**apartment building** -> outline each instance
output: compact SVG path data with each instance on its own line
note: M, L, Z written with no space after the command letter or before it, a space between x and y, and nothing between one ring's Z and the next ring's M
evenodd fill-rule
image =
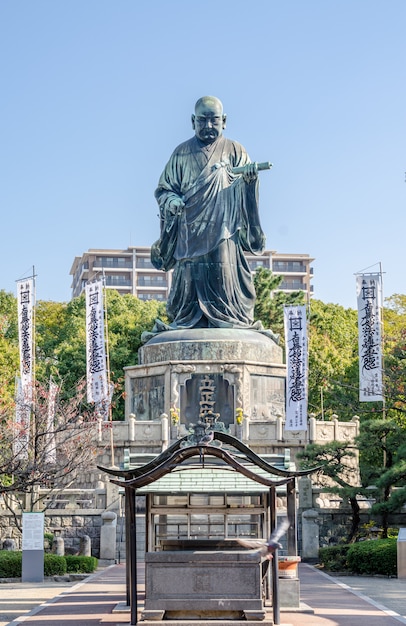
M81 256L75 257L70 273L72 277L72 298L79 296L84 290L87 282L104 276L106 288L114 289L123 295L128 293L144 300L152 299L166 301L171 284L172 272L166 273L160 270L155 269L150 260L150 247L136 246L130 246L125 250L103 249L90 249ZM306 254L282 254L275 251L266 250L261 256L246 254L248 262L253 274L258 267L264 267L283 277L280 289L286 291L293 291L304 290L310 298L313 292L311 281L313 277L312 258Z

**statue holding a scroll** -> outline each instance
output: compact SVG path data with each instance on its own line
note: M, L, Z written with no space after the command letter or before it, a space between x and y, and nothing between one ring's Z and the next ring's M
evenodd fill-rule
M152 247L151 257L154 267L167 271L174 268L172 283L167 305L167 312L171 322L168 328L255 328L253 318L255 295L251 272L243 252L262 254L265 244L265 237L260 225L258 207L258 164L251 163L244 146L223 136L226 120L220 100L207 95L197 101L192 119L195 136L177 147L170 158L160 178L155 196L159 205L161 226L160 238ZM260 169L271 166L265 163Z

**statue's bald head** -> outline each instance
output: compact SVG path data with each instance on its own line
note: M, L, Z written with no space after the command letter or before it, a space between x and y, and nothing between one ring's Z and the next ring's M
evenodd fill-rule
M192 125L196 135L203 143L208 144L212 143L221 135L226 123L226 115L223 114L223 106L221 101L217 98L213 96L204 96L197 101L195 107L195 112L192 116Z
M199 99L195 105L195 114L197 110L197 109L202 106L207 107L215 107L220 110L222 115L223 111L223 105L221 101L217 98L213 96L204 96L200 98Z

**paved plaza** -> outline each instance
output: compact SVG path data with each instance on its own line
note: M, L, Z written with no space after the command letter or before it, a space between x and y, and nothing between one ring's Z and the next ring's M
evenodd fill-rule
M9 583L0 584L0 626L15 626L22 624L29 626L98 626L106 624L122 625L129 624L129 612L117 613L117 607L125 601L125 566L121 564L103 569L80 582ZM406 623L406 581L393 578L353 576L332 577L303 562L300 566L301 596L302 606L297 611L281 612L280 626L398 626ZM144 567L140 563L138 577L139 585L138 594L139 608L142 608L144 593ZM269 615L272 616L272 610L269 606Z

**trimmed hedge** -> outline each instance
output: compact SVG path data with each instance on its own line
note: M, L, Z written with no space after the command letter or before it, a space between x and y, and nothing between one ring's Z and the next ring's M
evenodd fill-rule
M95 557L77 556L61 556L45 553L44 556L44 576L52 576L63 575L67 573L92 573L97 569L98 561ZM0 551L0 578L21 578L22 574L22 551Z
M44 576L48 576L63 575L67 573L67 566L65 557L53 554L46 553L44 556Z
M350 544L340 544L324 548L320 548L319 553L319 557L320 561L324 566L327 570L336 572L339 571L344 571L348 569L347 559L347 555L350 548Z
M90 573L94 572L97 568L98 562L97 558L90 556L70 556L68 555L64 557L66 561L68 573Z
M351 544L343 544L319 549L319 558L320 562L327 570L335 572L340 571L345 571L357 574L397 576L397 538L390 538L388 539L367 540Z
M349 549L347 558L350 571L360 574L377 574L389 576L397 576L397 542L396 538L388 538L355 543Z
M17 578L21 577L22 565L22 553L15 551L5 551L1 550L0 553L0 578Z

